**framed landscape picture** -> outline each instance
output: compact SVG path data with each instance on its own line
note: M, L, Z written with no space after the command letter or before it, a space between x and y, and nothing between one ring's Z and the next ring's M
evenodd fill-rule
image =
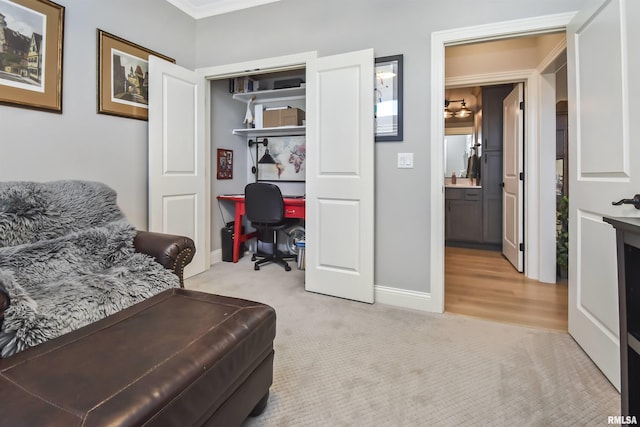
M98 29L97 34L98 41L97 58L98 81L97 94L97 113L106 114L143 120L148 120L148 59L150 55L154 55L170 62L175 63L173 59Z
M58 113L62 113L62 66L64 19L64 7L47 0L0 0L0 103L20 107L37 109Z

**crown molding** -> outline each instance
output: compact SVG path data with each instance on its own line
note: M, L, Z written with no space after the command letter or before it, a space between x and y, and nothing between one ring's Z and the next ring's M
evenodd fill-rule
M194 18L199 19L231 12L275 2L280 0L165 0Z

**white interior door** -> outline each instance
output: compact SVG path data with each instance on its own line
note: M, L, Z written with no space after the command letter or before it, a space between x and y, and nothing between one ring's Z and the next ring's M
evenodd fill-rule
M523 192L524 182L521 175L523 169L524 127L523 129L524 115L520 107L524 99L522 83L518 83L510 93L503 101L503 222L503 254L519 272L523 272L524 248L521 248L523 233Z
M637 120L630 121L630 101L640 98L640 88L636 77L640 71L640 52L632 43L639 38L640 3L635 1L609 0L591 12L578 15L567 29L569 109L569 155L570 159L569 214L569 332L614 385L620 390L619 327L615 233L613 228L602 220L603 215L623 217L638 216L639 211L630 206L613 207L610 202L624 198L631 198L640 191L640 171L637 160L640 156L640 145L636 139L640 128Z
M204 129L204 81L198 82L194 72L155 57L149 58L149 231L161 232L188 236L194 240L196 247L195 257L185 270L185 278L205 270L207 265L206 232L205 215L208 197L206 191Z
M373 271L374 251L374 133L373 112L374 65L373 49L320 58L310 62L307 72L307 140L306 213L306 263L305 286L306 290L370 303L374 301Z

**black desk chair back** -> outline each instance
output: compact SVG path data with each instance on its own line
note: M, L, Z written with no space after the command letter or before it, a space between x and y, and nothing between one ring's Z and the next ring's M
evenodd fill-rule
M250 183L245 188L245 202L246 216L258 233L258 241L267 244L263 246L271 246L271 251L261 251L257 250L252 257L252 261L263 258L254 263L254 269L259 271L260 265L272 262L279 264L284 267L286 271L290 271L291 267L287 263L286 259L292 259L293 255L288 257L279 253L277 249L277 232L292 226L298 220L285 218L284 213L284 201L279 187L273 184L260 182L258 183Z

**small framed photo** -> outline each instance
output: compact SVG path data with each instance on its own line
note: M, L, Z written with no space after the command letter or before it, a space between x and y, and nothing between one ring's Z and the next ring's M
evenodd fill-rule
M49 0L0 0L0 103L19 107L30 108L62 114L62 82L64 15L65 8Z
M257 165L257 181L264 181L293 182L304 182L306 179L306 141L305 136L280 136L278 137L268 137L266 146L261 142L258 144L257 155L258 160Z
M150 55L154 55L170 62L175 63L173 59L98 29L97 34L97 113L106 114L143 120L148 120L148 59Z
M403 55L396 55L394 56L381 57L375 59L375 87L374 91L375 95L374 107L375 127L375 141L403 141Z
M221 180L233 178L233 151L226 149L217 149L217 179Z

